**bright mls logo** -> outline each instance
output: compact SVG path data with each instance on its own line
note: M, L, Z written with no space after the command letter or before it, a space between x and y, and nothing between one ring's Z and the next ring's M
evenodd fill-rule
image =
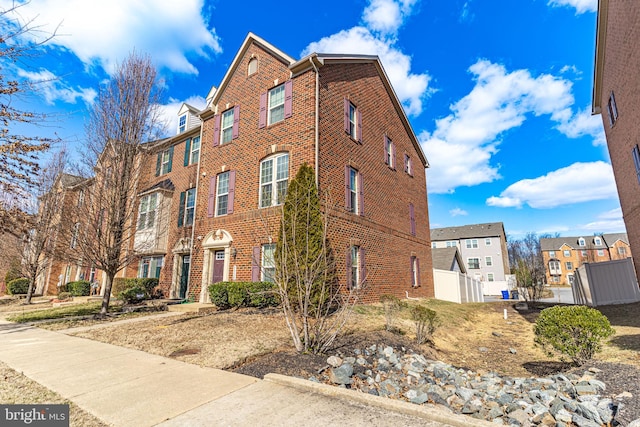
M27 425L31 426L50 427L69 427L69 405L0 405L0 425L5 426L23 426Z

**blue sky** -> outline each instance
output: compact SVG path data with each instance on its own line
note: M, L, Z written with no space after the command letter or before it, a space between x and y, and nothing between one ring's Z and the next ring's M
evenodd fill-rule
M600 116L590 116L597 0L376 0L303 2L287 5L253 1L233 2L194 0L173 1L167 0L33 0L18 10L22 20L32 19L45 32L58 27L56 37L47 44L44 55L13 65L2 64L3 71L34 80L48 80L38 98L24 99L31 109L56 115L52 126L35 130L40 133L56 131L73 151L82 145L87 107L95 100L99 84L109 77L112 68L133 50L150 54L161 74L168 97L163 109L172 130L176 128L177 110L183 101L202 108L210 87L218 85L246 35L251 31L297 59L311 52L379 54L431 165L427 172L431 228L502 220L509 236L517 238L528 232L588 235L598 232L622 232L624 228ZM12 0L0 0L0 8L7 8Z

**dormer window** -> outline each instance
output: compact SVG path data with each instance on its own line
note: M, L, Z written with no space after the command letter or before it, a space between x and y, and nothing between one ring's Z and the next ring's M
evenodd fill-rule
M187 120L187 114L185 113L179 117L179 126L178 133L181 133L185 131L186 130Z
M578 242L579 246L584 246L586 245L585 240L584 238L579 238Z
M601 238L597 237L594 240L595 245L598 246L602 245L602 243Z

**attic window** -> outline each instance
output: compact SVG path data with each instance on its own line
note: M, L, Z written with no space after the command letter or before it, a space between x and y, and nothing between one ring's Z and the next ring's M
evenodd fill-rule
M247 74L250 75L251 75L257 72L258 62L257 58L251 58L248 64L248 69Z
M186 130L187 118L187 114L185 113L179 117L179 126L178 133L181 133L185 131Z
M584 238L580 238L578 241L579 246L585 246L585 240Z
M599 246L602 245L602 240L598 237L597 236L594 240L595 245Z

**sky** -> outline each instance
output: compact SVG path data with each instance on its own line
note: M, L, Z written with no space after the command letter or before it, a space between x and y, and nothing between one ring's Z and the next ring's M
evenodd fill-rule
M45 44L41 55L13 64L0 64L3 72L41 83L39 96L21 100L30 110L50 114L56 120L36 132L53 132L62 138L70 151L81 150L88 109L95 100L101 85L130 52L149 54L160 73L167 98L161 108L175 134L178 110L183 101L202 109L211 86L218 86L248 33L252 32L296 59L312 53L378 54L430 164L427 175L430 227L435 228L487 222L503 222L509 238L521 239L528 232L575 236L625 231L600 115L591 115L597 0L370 0L279 3L249 1L237 2L200 0L33 0L17 9L19 19L38 27L28 35L41 38L55 31L56 36ZM14 0L0 0L0 9L8 9Z

